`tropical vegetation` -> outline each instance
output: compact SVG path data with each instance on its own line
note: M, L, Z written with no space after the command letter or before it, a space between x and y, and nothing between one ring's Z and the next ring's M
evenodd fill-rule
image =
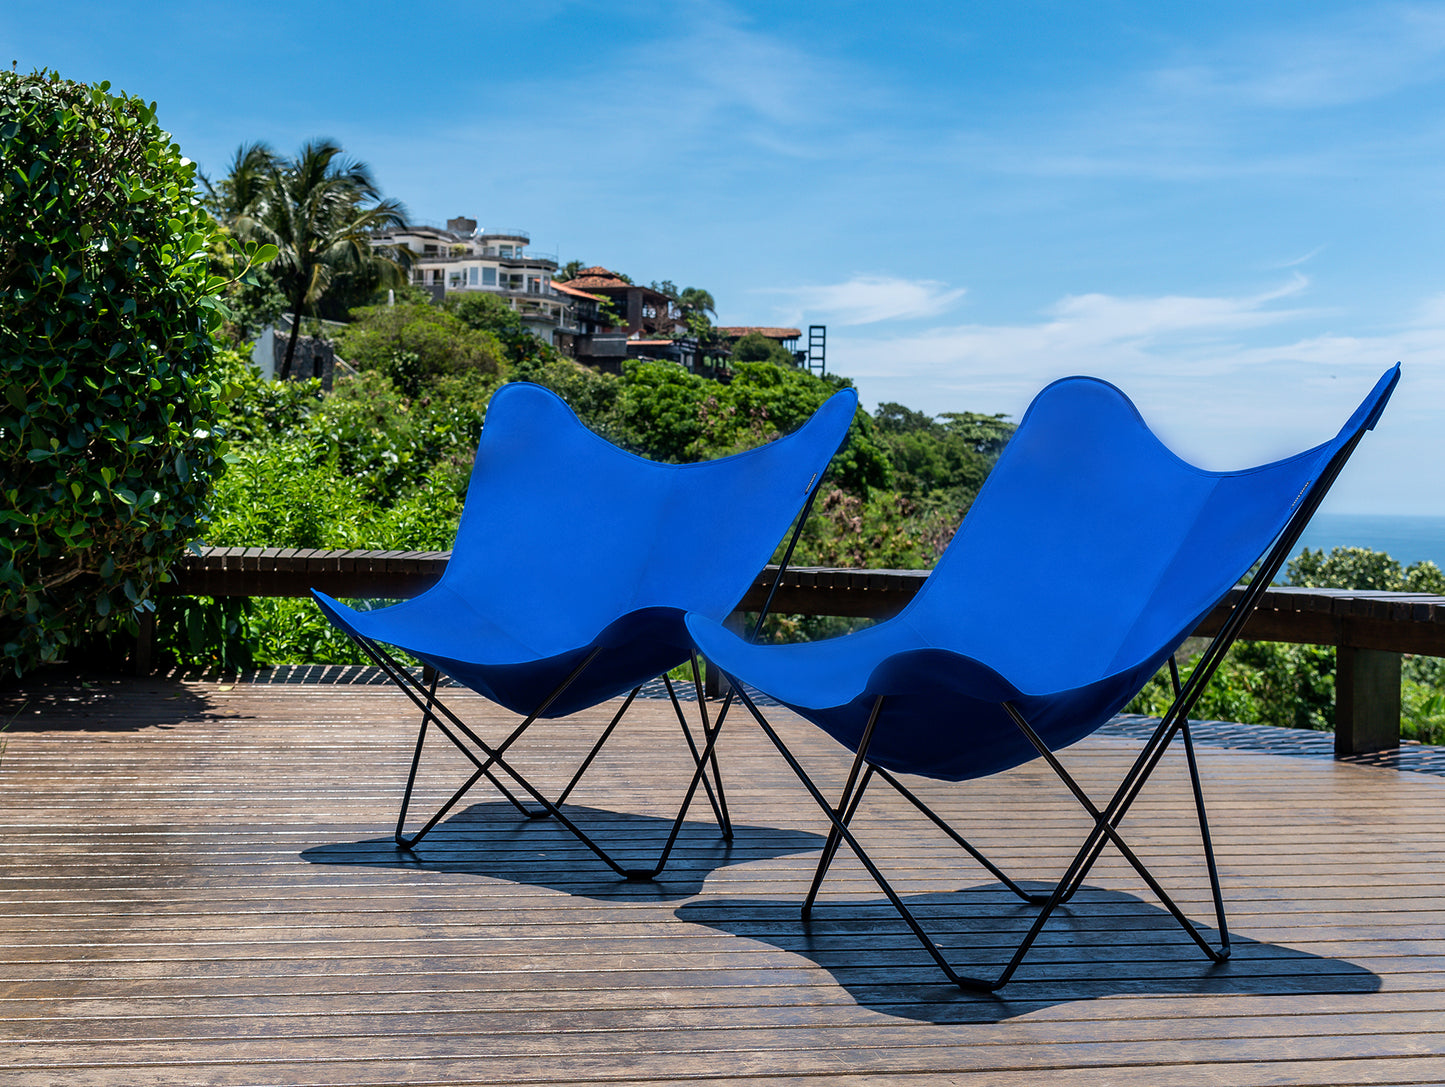
M1335 653L1332 647L1249 641L1237 643L1205 692L1194 716L1201 718L1323 730L1334 728ZM1285 584L1295 586L1445 594L1445 575L1435 563L1423 560L1406 568L1387 554L1359 547L1337 547L1328 552L1306 549L1286 566ZM1445 662L1438 658L1407 655L1403 661L1401 691L1401 731L1403 737L1427 743L1445 743ZM1171 700L1170 680L1161 672L1129 707L1135 712L1159 714ZM1199 646L1188 644L1178 656L1185 676L1197 661Z
M213 336L222 321L216 299L227 279L213 270L213 254L230 250L195 194L195 169L158 123L153 103L42 72L25 75L0 71L0 512L0 656L15 674L69 653L80 637L136 630L137 616L152 607L151 590L202 527L213 483L224 469L224 440L212 423L227 390L212 368ZM239 255L241 275L247 261L275 255L258 249Z

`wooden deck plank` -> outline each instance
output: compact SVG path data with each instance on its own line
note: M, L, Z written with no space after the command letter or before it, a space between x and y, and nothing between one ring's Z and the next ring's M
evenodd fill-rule
M388 842L415 725L407 702L383 687L143 682L33 690L0 696L0 720L13 720L0 775L0 1084L665 1084L1037 1083L1042 1076L1080 1084L1408 1083L1445 1081L1445 777L1202 742L1200 752L1237 952L1226 966L1210 967L1112 853L1000 997L968 995L949 988L855 862L842 858L807 929L796 914L825 825L750 722L730 721L720 748L739 838L728 850L696 807L675 863L656 884L620 884L572 839L479 793L410 857ZM995 962L1029 916L895 802L860 815L859 830L950 950ZM670 707L641 703L578 794L579 815L622 852L655 852L687 766ZM1063 865L1086 823L1039 766L959 787L920 786L1012 871L1040 881ZM1170 763L1125 824L1126 835L1196 919L1210 917L1186 775ZM608 717L606 706L528 735L516 760L553 788ZM1134 747L1121 732L1092 737L1064 756L1096 796L1128 765ZM831 788L847 770L839 748L786 716L779 725ZM434 801L462 763L429 756L423 794ZM506 726L470 695L457 697L493 733Z

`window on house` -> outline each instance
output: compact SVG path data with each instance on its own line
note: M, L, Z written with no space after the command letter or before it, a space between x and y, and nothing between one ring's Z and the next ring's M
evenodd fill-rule
M479 269L475 266L473 266L468 269L468 282L470 286L477 286L479 281Z
M497 282L497 269L490 267L482 268L482 286L496 286Z

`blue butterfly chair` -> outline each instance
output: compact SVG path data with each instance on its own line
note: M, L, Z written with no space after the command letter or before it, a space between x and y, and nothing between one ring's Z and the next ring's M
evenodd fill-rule
M750 588L796 517L784 567L829 461L844 441L858 402L852 389L837 392L797 431L770 444L719 460L680 466L653 462L623 451L587 429L561 399L538 385L510 382L490 402L451 559L439 584L410 600L378 610L357 611L314 589L312 594L328 618L352 638L422 710L422 720L396 830L397 843L412 848L484 776L526 816L554 816L615 871L629 878L651 878L664 866L700 781L726 838L732 835L694 652L682 620L689 611L722 621ZM697 768L662 854L652 869L623 868L560 809L647 680L662 675ZM627 698L560 796L549 801L506 760L507 751L537 718L561 718L623 694ZM465 784L410 838L403 830L428 729L434 723L475 767ZM441 673L525 718L504 739L490 745L443 703L436 688ZM691 659L704 736L699 749L666 672ZM401 649L425 663L423 682L401 665L387 646ZM499 771L542 807L531 810L502 783Z
M1363 433L1374 426L1398 378L1398 366L1387 372L1334 439L1289 459L1238 472L1206 472L1181 461L1156 439L1125 395L1105 382L1079 376L1053 383L1035 399L933 573L902 614L872 627L834 640L779 646L746 644L707 616L688 616L687 623L700 650L727 675L789 707L856 753L841 799L831 806L743 689L738 695L827 814L833 827L802 910L806 919L841 838L846 841L949 979L964 988L992 991L1007 983L1052 911L1076 892L1106 843L1113 843L1201 948L1216 962L1228 957L1230 944L1186 716ZM1022 899L1043 906L1021 944L996 980L956 973L848 829L872 778L887 781ZM926 807L895 775L962 781L997 773L1043 757L1094 820L1093 828L1051 894L1026 892ZM1120 823L1175 735L1183 736L1222 944L1214 949L1143 866L1118 831ZM1167 662L1174 678L1175 700L1106 806L1096 807L1053 754L1103 726ZM1186 683L1180 686L1172 654L1263 556L1263 562Z

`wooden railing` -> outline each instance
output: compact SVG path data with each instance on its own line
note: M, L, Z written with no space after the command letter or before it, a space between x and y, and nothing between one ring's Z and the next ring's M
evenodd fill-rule
M1328 589L1273 588L1268 591L1241 635L1249 639L1336 647L1336 754L1354 754L1399 746L1401 653L1445 657L1445 596ZM159 587L167 595L234 596L305 596L313 586L336 597L409 598L436 583L449 560L449 552L348 551L247 548L206 548L173 567L174 581ZM865 570L795 567L785 573L772 605L776 613L854 617L886 618L902 610L928 576L927 570ZM742 611L759 609L777 568L766 569L739 605ZM1229 609L1226 601L1194 633L1205 636L1215 633Z

